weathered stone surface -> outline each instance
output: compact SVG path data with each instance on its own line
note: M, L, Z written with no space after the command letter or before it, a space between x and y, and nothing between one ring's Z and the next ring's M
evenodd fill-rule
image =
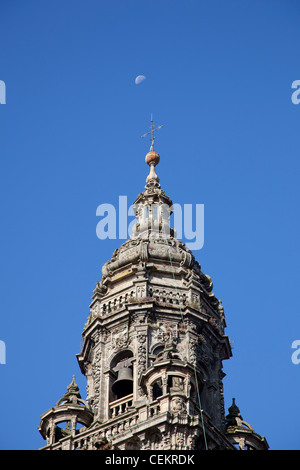
M203 273L193 254L175 235L169 224L172 207L172 202L161 189L152 163L159 160L152 156L148 162L152 166L144 193L140 193L135 203L137 222L131 238L122 245L103 266L101 280L97 282L90 308L90 314L84 327L82 350L77 356L80 369L87 379L87 401L80 405L78 391L73 387L67 398L71 400L60 415L57 407L46 412L42 417L40 431L47 441L46 449L168 449L172 450L197 449L234 449L237 443L242 447L259 445L262 449L263 441L246 431L243 422L233 422L232 417L225 422L222 361L231 357L231 347L225 332L225 317L222 305L212 292L212 279ZM57 426L61 417L72 424L66 430L57 432ZM83 428L76 430L76 422L82 422Z

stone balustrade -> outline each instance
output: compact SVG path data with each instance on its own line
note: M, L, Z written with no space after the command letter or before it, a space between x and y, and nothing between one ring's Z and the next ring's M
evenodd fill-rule
M121 415L122 414L128 412L128 409L132 406L133 398L133 394L127 396L120 399L114 401L109 404L109 406L111 418L114 418Z

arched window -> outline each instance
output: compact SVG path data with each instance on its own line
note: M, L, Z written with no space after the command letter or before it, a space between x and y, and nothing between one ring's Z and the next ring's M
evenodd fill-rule
M160 379L156 381L153 386L153 399L155 400L161 396L163 395L162 380Z
M158 344L153 348L152 352L149 356L149 358L151 362L152 365L154 361L155 361L164 350L164 344L160 344L162 343Z
M110 402L117 400L132 394L133 392L133 371L132 364L133 354L130 350L125 350L120 352L112 359L110 367L111 374L110 375L111 378L110 383Z

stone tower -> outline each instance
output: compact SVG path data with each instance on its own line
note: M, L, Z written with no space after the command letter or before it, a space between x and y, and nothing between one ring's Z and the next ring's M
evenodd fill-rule
M144 191L138 195L134 205L137 222L129 239L117 249L102 268L102 278L97 284L93 294L89 317L83 331L83 347L77 357L80 368L87 380L87 400L81 399L74 377L65 395L56 405L41 416L40 432L47 442L43 449L68 449L173 450L236 449L268 449L267 442L242 420L235 402L229 410L229 414L225 419L222 363L232 355L230 343L224 331L226 326L223 307L212 291L212 279L203 273L192 252L176 236L170 225L172 202L161 188L155 168L160 158L151 145L150 152L145 156L150 169Z

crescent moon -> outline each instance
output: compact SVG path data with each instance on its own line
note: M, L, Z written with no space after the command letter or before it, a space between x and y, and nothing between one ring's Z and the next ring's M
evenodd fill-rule
M146 78L144 75L138 75L135 79L135 84L137 85L143 82Z

